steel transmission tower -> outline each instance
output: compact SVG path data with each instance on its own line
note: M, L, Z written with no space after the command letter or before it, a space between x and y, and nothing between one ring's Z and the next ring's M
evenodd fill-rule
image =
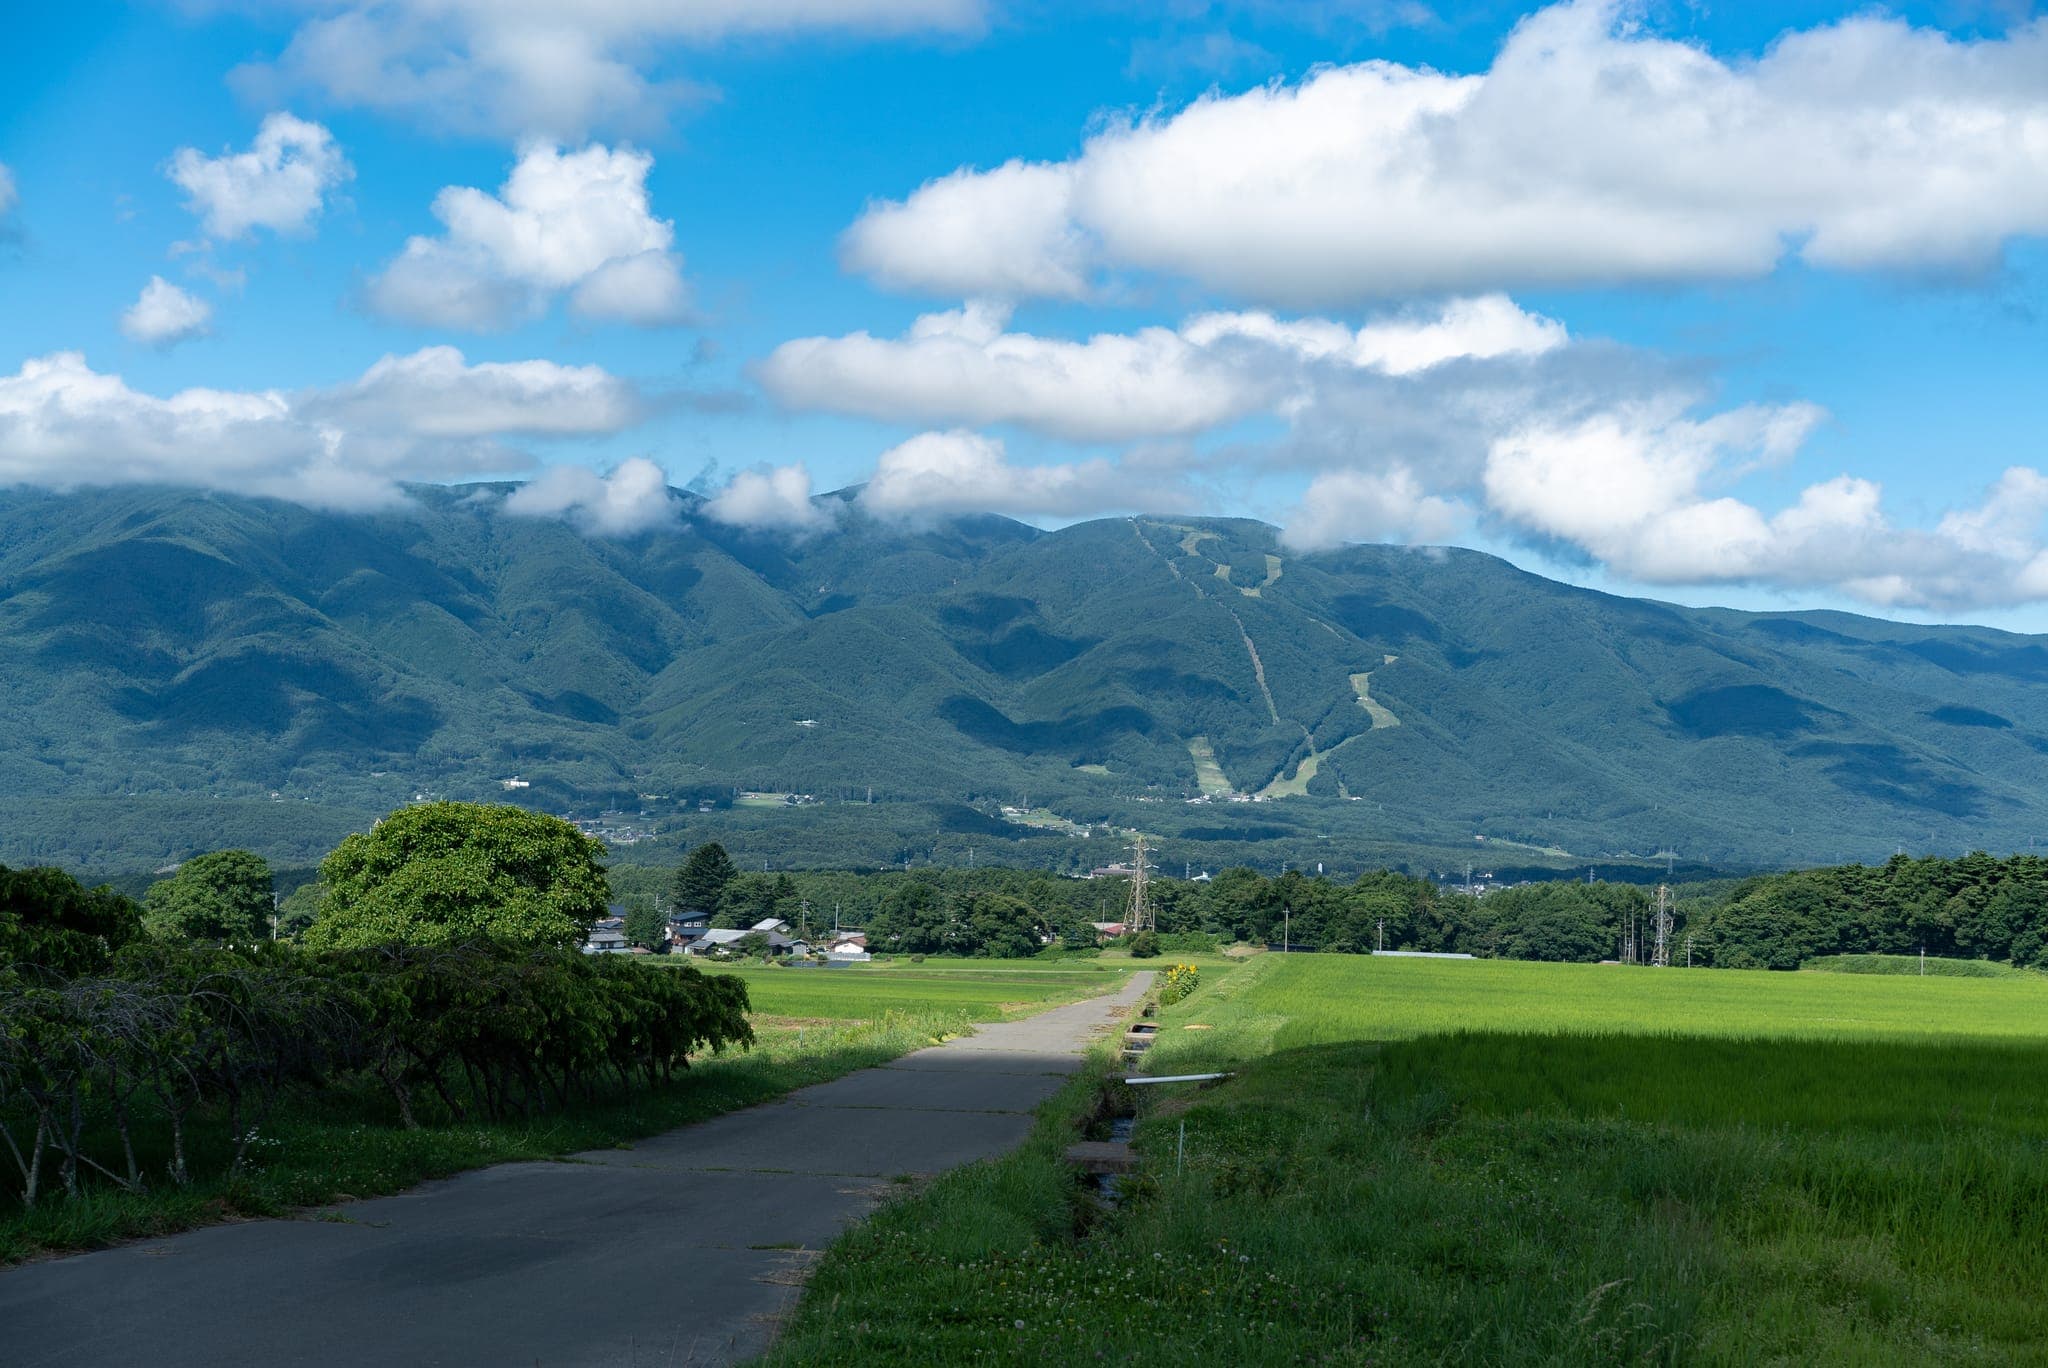
M1126 919L1128 932L1132 934L1153 929L1152 911L1148 899L1148 873L1146 840L1142 833L1136 833L1133 846L1133 871L1131 879L1129 912Z
M1654 915L1654 944L1651 961L1652 967L1669 967L1670 961L1669 937L1673 926L1673 899L1670 886L1661 884L1657 891Z

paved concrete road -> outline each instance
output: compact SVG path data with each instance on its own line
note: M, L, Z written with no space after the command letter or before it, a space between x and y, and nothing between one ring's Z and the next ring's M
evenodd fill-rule
M758 1354L794 1301L814 1253L891 1192L897 1175L934 1173L1013 1148L1029 1131L1032 1110L1077 1069L1088 1041L1143 992L1151 976L1139 973L1118 993L981 1029L976 1034L622 1149L581 1153L575 1163L517 1163L482 1169L393 1196L326 1208L312 1218L231 1225L0 1272L0 1361L6 1368L221 1365L711 1365Z

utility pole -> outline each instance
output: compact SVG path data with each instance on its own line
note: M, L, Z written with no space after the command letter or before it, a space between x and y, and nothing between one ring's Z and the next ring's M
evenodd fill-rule
M1283 929L1283 954L1291 953L1291 905L1283 909L1284 914Z
M1380 917L1377 923L1377 942L1376 949L1382 953L1384 950L1384 918Z

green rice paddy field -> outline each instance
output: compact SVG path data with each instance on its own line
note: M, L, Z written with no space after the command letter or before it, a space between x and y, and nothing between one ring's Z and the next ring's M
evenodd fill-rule
M1682 970L1266 955L1232 972L1208 968L1197 994L1164 1012L1146 1072L1235 1071L1214 1088L1131 1089L1085 1081L1048 1107L1034 1141L1015 1156L955 1173L849 1234L822 1262L776 1362L1109 1361L1148 1363L2048 1363L2048 980ZM1066 1144L1117 1097L1140 1107L1136 1139L1146 1170L1113 1207L1102 1208L1060 1160Z

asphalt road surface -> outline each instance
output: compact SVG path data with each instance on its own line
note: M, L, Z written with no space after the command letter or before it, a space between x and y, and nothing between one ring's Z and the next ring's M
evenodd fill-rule
M737 1362L765 1350L818 1251L912 1175L930 1175L1014 1148L1030 1130L1032 1110L1078 1068L1089 1041L1143 993L1152 975L1139 973L1118 992L1008 1023L625 1148L582 1153L565 1163L516 1163L481 1169L393 1196L321 1208L300 1218L228 1225L0 1272L0 1364L10 1368L259 1365L710 1365Z

